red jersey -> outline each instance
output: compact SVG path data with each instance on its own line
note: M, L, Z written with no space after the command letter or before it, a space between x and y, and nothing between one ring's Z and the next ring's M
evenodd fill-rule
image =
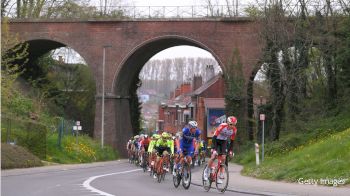
M235 126L232 128L231 129L229 128L227 123L223 123L219 125L214 134L214 136L217 136L217 139L222 140L226 140L230 137L231 140L234 140L237 132L237 128Z
M140 145L141 143L141 147L147 146L146 147L148 146L150 142L150 138L145 139L141 140Z

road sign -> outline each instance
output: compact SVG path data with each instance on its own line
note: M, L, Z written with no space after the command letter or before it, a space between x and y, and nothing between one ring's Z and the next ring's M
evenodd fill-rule
M265 121L265 114L260 114L260 119L261 121Z
M80 121L76 121L76 125L79 126L80 126Z

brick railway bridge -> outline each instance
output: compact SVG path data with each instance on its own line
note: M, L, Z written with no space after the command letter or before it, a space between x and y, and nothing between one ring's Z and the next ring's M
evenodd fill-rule
M104 133L105 143L109 144L120 151L121 155L126 155L125 144L132 134L129 107L129 90L132 85L132 79L138 76L142 68L149 59L160 51L174 46L185 45L201 48L211 53L222 68L223 72L227 72L234 50L239 50L247 91L251 87L250 83L260 66L259 62L261 57L263 44L259 39L259 25L254 21L244 18L234 19L175 19L131 20L16 20L10 20L10 31L18 34L22 40L29 43L29 59L28 66L42 55L54 49L67 46L78 52L90 67L96 82L96 109L94 133L94 138L101 138L102 86L103 47L110 44L111 48L106 48L105 71L105 129ZM242 108L243 115L248 116L247 108L248 104L244 104L246 108Z

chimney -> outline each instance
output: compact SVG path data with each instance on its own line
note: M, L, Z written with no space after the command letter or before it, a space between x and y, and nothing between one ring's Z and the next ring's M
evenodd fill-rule
M174 98L179 96L180 94L181 96L181 86L176 88Z
M214 77L215 75L214 66L212 65L207 65L206 68L206 81L207 81Z
M202 76L195 76L193 77L192 92L193 92L201 86L202 86L203 81L202 80Z
M181 85L181 94L185 94L191 92L191 84L189 83L185 83Z

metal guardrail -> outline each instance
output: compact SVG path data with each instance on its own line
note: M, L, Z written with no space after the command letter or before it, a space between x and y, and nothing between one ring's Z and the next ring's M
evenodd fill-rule
M244 10L242 6L238 7L238 6L217 5L215 6L135 6L113 7L109 7L110 14L117 9L121 10L124 16L132 18L190 18L196 18L219 17L229 17L244 16Z
M65 13L55 13L55 7L44 7L39 18L55 19L56 18L107 18L130 19L162 19L200 18L222 18L245 17L251 16L252 14L262 15L266 5L264 4L237 4L233 5L206 5L184 6L109 6L105 7L95 6L90 6L82 8L77 11L73 11ZM317 13L324 13L329 12L324 1L316 3L311 0L305 5L307 9L307 15L314 15ZM289 4L283 4L283 10L287 16L296 16L300 14L302 5L294 2ZM338 0L331 0L332 11L335 13L341 13L350 12L346 9L350 9L350 3L345 4ZM11 13L12 17L14 18L15 13Z

